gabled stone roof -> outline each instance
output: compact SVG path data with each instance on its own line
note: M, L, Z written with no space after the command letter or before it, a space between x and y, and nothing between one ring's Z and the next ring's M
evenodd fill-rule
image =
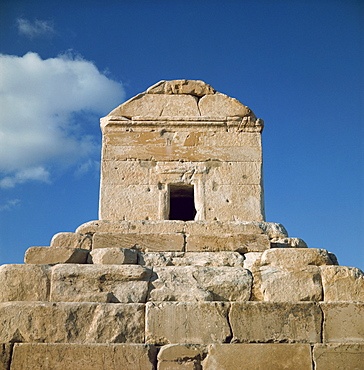
M236 99L218 92L212 87L204 82L199 80L191 80L181 79L183 80L161 81L152 86L142 93L130 99L113 110L108 116L126 117L130 119L134 117L160 117L167 116L190 117L213 117L217 118L236 117L246 118L252 121L256 121L256 117L251 110Z

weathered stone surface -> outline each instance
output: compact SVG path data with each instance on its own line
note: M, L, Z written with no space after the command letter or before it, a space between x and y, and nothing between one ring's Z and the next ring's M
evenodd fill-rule
M215 90L211 86L200 80L192 80L180 79L182 80L161 81L152 86L147 89L147 93L152 94L188 94L198 96L202 96L208 94L214 94Z
M145 253L139 252L138 257L138 264L144 266L174 266L173 260L177 257L179 257L178 259L182 258L183 257L185 253L183 252L151 252Z
M263 190L260 185L216 185L215 187L209 188L205 188L205 220L217 220L242 221L247 220L264 221L265 216L264 213Z
M169 266L165 267L154 267L154 275L151 281L151 289L149 296L149 301L180 301L184 302L197 301L244 301L249 300L251 293L252 277L250 272L240 267L227 267L183 266Z
M173 233L167 234L149 234L127 233L123 234L101 233L96 232L93 237L93 249L102 248L110 248L115 247L129 249L133 249L144 252L155 251L183 251L184 247L184 238L182 234Z
M6 370L10 369L10 363L12 347L12 344L8 343L0 343L0 370Z
M106 153L110 147L127 146L135 147L134 150L139 150L143 146L148 145L156 147L169 147L173 146L184 147L211 147L219 148L228 147L243 147L261 151L262 146L261 141L261 134L253 132L239 132L233 133L224 131L210 131L200 130L198 131L194 128L184 129L171 128L168 130L161 128L157 129L148 127L136 128L131 131L129 129L108 131L104 136L103 141ZM230 162L221 162L211 163L207 162L201 163L196 162L170 163L169 165L182 169L186 169L192 166L199 166L204 165L208 170L208 172L216 170L222 175L232 176L231 172L235 166L236 170L243 169L247 172L255 175L261 177L261 162L254 162L251 158L246 161ZM141 162L136 168L144 168L158 172L156 165L168 166L168 163L163 162ZM134 160L129 162L139 163Z
M244 257L240 253L236 252L223 251L221 252L187 252L181 257L177 256L172 259L172 264L176 266L198 265L199 266L219 266L238 267L242 267L244 262Z
M274 248L305 248L309 247L307 245L302 239L293 237L288 237L284 238L275 238L271 239L271 247Z
M89 255L89 250L85 249L64 247L29 247L25 254L24 262L28 264L46 264L71 263L76 263L80 264L87 263L88 253Z
M263 302L240 302L238 303L231 303L231 309L229 315L229 320L233 334L232 342L274 342L278 343L285 342L293 342L316 343L321 341L321 332L322 314L318 305L312 302L289 303Z
M201 360L206 356L207 352L206 346L202 345L190 344L171 344L162 346L158 354L158 370L185 369L189 369L194 370L201 369Z
M364 360L364 344L354 343L356 344L315 344L313 348L313 360L315 364L315 370L326 370L330 369L345 370L359 370L363 368Z
M239 116L240 117L251 116L253 120L255 118L254 114L249 108L245 106L236 99L230 97L224 94L217 93L212 95L207 95L201 98L199 102L199 108L202 116L206 116L227 117Z
M206 358L203 362L203 369L236 370L241 370L256 369L263 370L267 369L272 370L292 369L299 370L308 370L312 369L311 350L309 344L270 344L213 344L208 346L208 354Z
M217 220L188 222L177 220L135 220L129 221L111 220L94 220L83 224L78 227L76 233L93 234L97 232L110 233L140 233L145 234L150 233L165 234L172 233L199 234L209 234L213 235L228 234L266 234L269 238L284 237L288 235L287 231L282 224L259 221L215 221Z
M187 222L176 220L133 220L129 221L123 220L93 220L95 221L90 221L79 226L76 231L81 231L92 235L97 232L102 233L126 233L149 234L160 234L183 233L186 223Z
M137 303L146 302L149 281L152 271L137 265L57 265L52 268L50 300L57 302L105 302Z
M13 301L46 301L49 299L50 279L50 272L51 274L50 266L44 265L30 265L11 264L0 266L0 283L1 287L0 292L0 302Z
M244 254L244 260L243 267L246 269L250 270L254 269L259 268L260 264L260 260L263 253L264 252L249 252Z
M160 192L157 185L132 185L125 187L122 185L102 185L100 191L100 200L99 215L100 219L117 220L132 220L136 219L140 220L159 219L159 212L158 203L159 205ZM114 201L117 199L121 201L118 202Z
M254 277L253 296L252 300L263 301L274 301L278 302L297 301L322 301L322 285L321 280L320 267L314 266L299 267L288 269L284 269L280 267L272 266L264 266L257 269L253 267L252 272Z
M229 304L224 302L202 302L198 303L188 302L149 302L146 306L146 343L161 345L173 343L186 343L203 344L221 342L226 342L231 335L231 333L227 318Z
M148 266L189 266L193 265L204 266L220 266L239 267L243 266L244 261L244 257L240 254L236 252L186 252L150 252L148 253L139 253L138 264Z
M261 259L261 265L267 265L291 268L296 268L311 265L321 266L322 265L331 265L332 263L329 253L325 249L305 248L293 248L295 249L273 248L275 249L270 249L264 252Z
M8 302L0 304L0 342L58 343L144 343L144 304L106 304L63 302L56 303L48 302Z
M362 342L364 341L364 303L354 302L327 302L319 304L323 312L324 321L323 322L323 343L339 343Z
M108 116L121 116L130 118L136 116L156 117L161 116L201 116L197 105L197 100L194 96L188 95L155 94L149 94L141 93L114 109Z
M91 258L91 262L88 263L99 264L113 264L117 265L126 264L137 264L138 252L135 250L121 248L113 247L111 248L102 248L94 249L90 254Z
M103 160L111 160L115 161L139 159L139 160L160 161L177 161L182 158L187 161L196 162L217 160L228 162L262 162L262 156L260 147L238 146L211 147L209 146L189 146L179 145L173 141L168 145L163 145L147 144L136 147L131 145L104 146L102 150Z
M321 272L323 289L324 301L364 301L364 274L360 269L352 267L340 266L321 266Z
M50 243L51 248L52 247L60 247L77 248L86 249L90 250L92 241L90 236L88 235L78 233L66 232L62 232L54 235Z
M14 347L14 351L11 369L46 369L59 370L82 369L92 370L109 369L142 370L154 370L156 361L157 351L154 346L142 344L84 344L44 343L16 343Z
M201 234L199 235L191 235L187 236L186 245L186 250L189 252L193 251L206 252L229 251L235 251L241 253L264 251L270 247L268 236L263 234L237 234L217 235Z
M103 185L122 185L126 187L132 185L153 185L159 181L163 183L183 181L183 177L189 176L196 179L196 172L208 175L204 184L208 187L212 187L214 183L221 185L261 185L262 181L261 166L262 162L222 162L218 161L196 162L183 162L183 168L179 162L123 160L102 160L102 172L109 174L102 179ZM294 240L299 238L290 238Z
M224 221L211 220L207 221L185 222L185 231L189 235L204 235L204 234L220 236L226 234L266 234L270 238L278 236L286 236L287 232L283 225L276 223L272 223L261 221Z

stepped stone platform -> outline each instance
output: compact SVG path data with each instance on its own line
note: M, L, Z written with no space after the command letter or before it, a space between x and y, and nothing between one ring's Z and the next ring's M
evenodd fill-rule
M83 224L73 232L57 233L48 246L30 247L25 254L25 264L0 265L0 369L141 369L193 369L197 370L244 369L309 369L313 370L342 369L364 369L364 273L355 267L340 266L335 255L324 249L309 248L302 239L289 236L282 224L266 222L264 216L260 137L263 124L249 109L236 100L219 93L201 81L176 80L161 82L117 108L102 120L103 144L100 202L100 219Z

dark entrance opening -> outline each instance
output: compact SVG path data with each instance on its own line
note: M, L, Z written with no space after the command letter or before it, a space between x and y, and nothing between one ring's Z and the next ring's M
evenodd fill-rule
M170 207L169 218L171 220L180 220L185 221L194 220L196 213L194 202L194 185L187 185L171 184L169 187L169 203Z

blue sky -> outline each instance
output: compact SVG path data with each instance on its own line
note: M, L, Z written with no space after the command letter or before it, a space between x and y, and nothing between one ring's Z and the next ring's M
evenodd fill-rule
M341 265L354 266L364 269L364 110L364 2L354 0L338 1L334 0L176 1L30 1L3 0L0 5L0 111L0 263L21 263L27 247L48 245L52 236L60 231L74 231L80 224L97 218L101 137L98 120L115 107L158 81L183 78L204 80L217 90L240 100L264 120L263 145L266 211L267 221L283 223L290 235L304 239L310 247L323 248L336 254Z

